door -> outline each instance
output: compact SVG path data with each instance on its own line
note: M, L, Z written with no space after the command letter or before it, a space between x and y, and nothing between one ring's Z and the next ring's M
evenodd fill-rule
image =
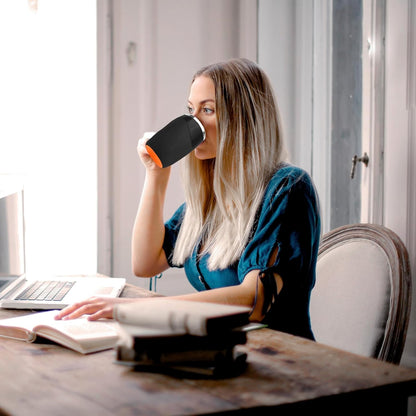
M316 115L327 120L326 131L315 130L312 138L315 150L312 165L312 174L319 172L321 194L324 209L323 216L324 232L343 225L362 222L382 223L383 207L383 164L384 66L385 1L338 0L315 4L315 44L314 57L322 59L314 64L316 78L313 84L313 96L323 93L327 95L328 103L328 114L323 114L322 109L312 108ZM323 62L328 69L323 80L320 74L318 64ZM322 158L321 152L325 153L324 172L320 163ZM325 24L317 24L322 17L326 19ZM319 126L316 116L313 121ZM323 38L327 42L319 42Z

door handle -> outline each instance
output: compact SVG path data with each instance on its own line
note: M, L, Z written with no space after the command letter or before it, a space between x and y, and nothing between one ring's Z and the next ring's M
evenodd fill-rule
M356 155L353 156L352 161L352 165L350 177L353 179L355 175L356 166L357 162L361 162L364 163L365 166L368 167L369 161L369 157L367 153L365 152L363 156L359 157Z

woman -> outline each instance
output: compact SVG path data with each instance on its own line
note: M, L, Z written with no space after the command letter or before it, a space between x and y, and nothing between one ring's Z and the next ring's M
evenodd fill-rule
M265 322L272 328L313 339L309 317L309 296L315 280L315 269L320 233L320 220L317 196L311 179L307 173L285 162L285 154L278 111L269 80L262 70L253 62L242 58L205 67L196 73L191 84L188 106L189 113L200 120L206 131L206 140L185 158L183 175L186 201L165 225L163 219L163 208L171 168L158 168L146 151L144 138L139 141L138 153L146 169L146 176L132 236L132 267L137 276L153 276L171 267L184 267L188 279L198 292L176 297L183 299L252 306L251 320ZM91 314L89 320L112 316L114 303L141 300L92 298L63 310L57 317L73 318L86 313Z

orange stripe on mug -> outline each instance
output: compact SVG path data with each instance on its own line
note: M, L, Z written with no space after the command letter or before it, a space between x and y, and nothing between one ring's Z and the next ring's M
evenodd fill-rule
M146 148L149 154L152 159L156 164L158 167L163 168L163 165L161 161L157 155L151 147L147 145L145 145Z

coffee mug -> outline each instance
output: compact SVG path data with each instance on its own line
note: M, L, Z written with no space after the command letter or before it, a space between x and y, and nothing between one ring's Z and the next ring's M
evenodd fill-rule
M164 168L174 164L192 151L201 143L205 140L206 133L202 123L196 117L189 115L182 115L169 123L150 138L146 143L146 148L151 158L159 167Z

